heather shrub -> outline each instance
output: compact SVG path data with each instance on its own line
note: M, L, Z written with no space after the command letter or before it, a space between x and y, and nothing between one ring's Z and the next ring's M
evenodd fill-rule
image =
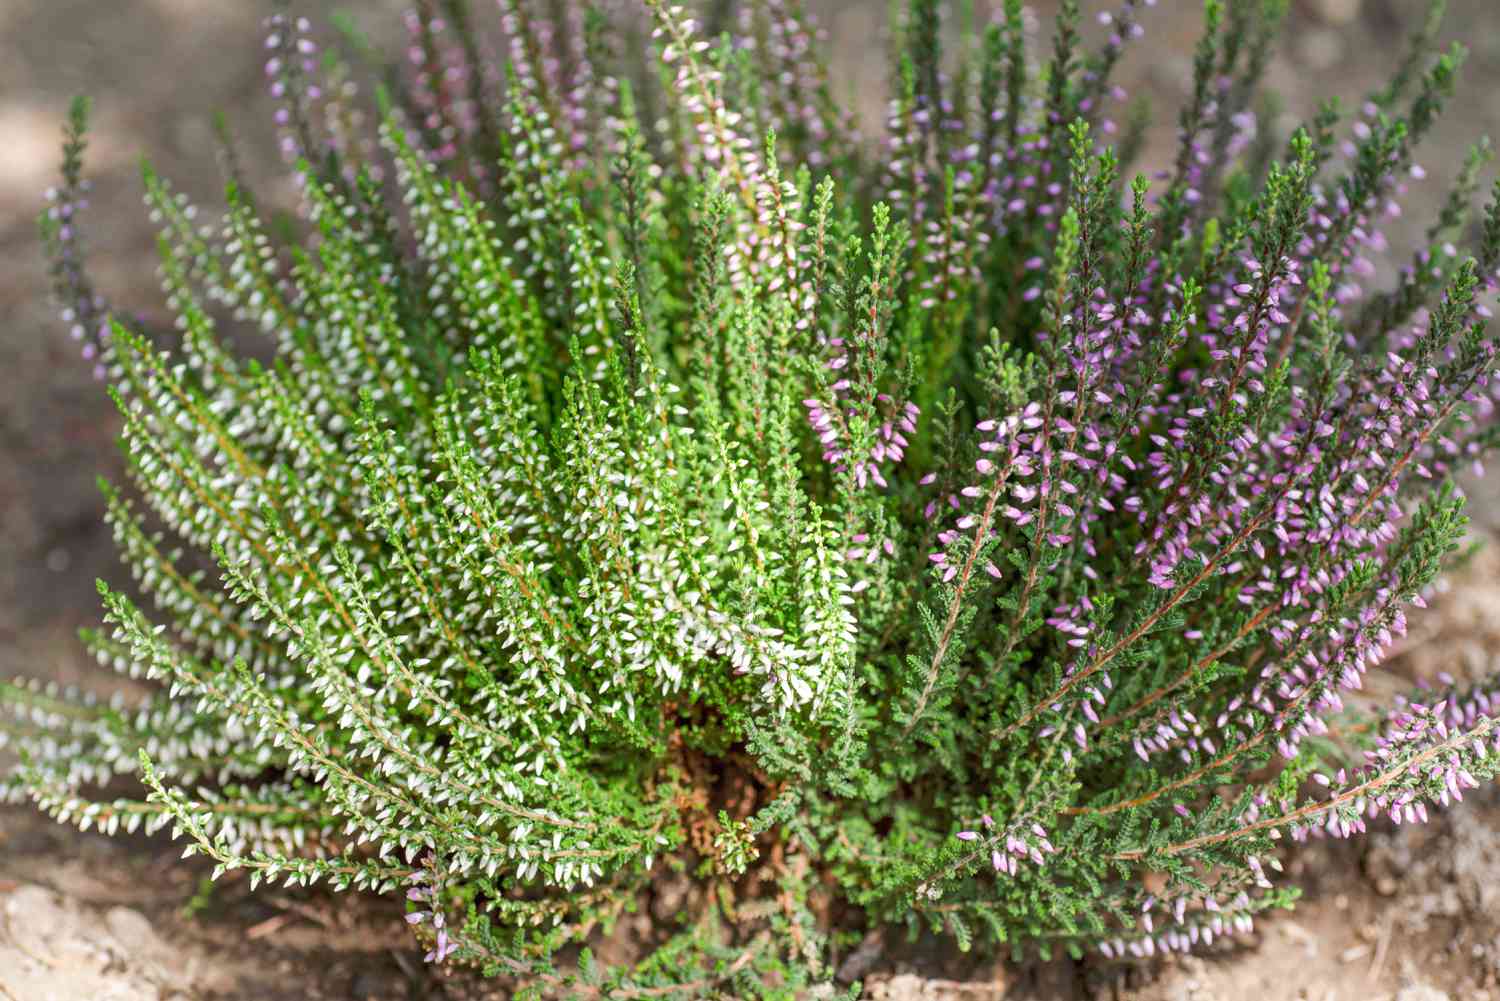
M1358 691L1465 536L1461 497L1450 478L1493 445L1495 345L1483 326L1500 259L1500 199L1473 214L1489 146L1476 145L1422 247L1385 282L1372 262L1463 53L1435 54L1432 16L1386 87L1348 114L1331 102L1291 136L1273 134L1258 95L1283 0L1210 0L1174 159L1155 180L1130 174L1147 125L1109 78L1148 5L1125 0L1094 44L1068 2L1045 44L1011 0L988 21L913 0L891 27L889 119L862 135L798 0L715 4L704 18L653 0L558 5L504 0L496 27L454 0L426 0L411 13L406 58L385 66L353 36L325 55L304 20L272 19L265 67L301 212L278 218L248 189L225 131L226 207L210 221L150 169L143 174L174 331L115 314L82 267L84 105L77 106L43 232L66 319L119 404L131 490L104 485L109 521L136 588L100 585L107 627L83 638L100 660L155 687L139 705L18 681L3 687L4 733L23 758L2 788L86 829L170 828L194 851L250 879L403 895L430 960L503 977L526 995L791 997L823 983L872 929L951 936L959 948L1128 959L1213 943L1296 895L1274 878L1287 843L1422 819L1500 768L1490 691L1460 686L1380 705ZM681 906L626 962L596 963L590 951L667 883ZM271 342L257 362L236 344Z

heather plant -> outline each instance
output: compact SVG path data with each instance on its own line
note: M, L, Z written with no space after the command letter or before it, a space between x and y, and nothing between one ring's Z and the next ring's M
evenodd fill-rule
M1500 262L1500 191L1477 216L1473 204L1491 150L1477 145L1416 256L1382 282L1383 226L1422 171L1413 154L1448 98L1463 50L1436 53L1437 6L1387 86L1348 114L1331 101L1291 136L1276 135L1257 95L1285 0L1210 0L1174 154L1155 178L1129 174L1146 126L1110 76L1152 4L1124 0L1095 43L1067 1L1046 46L1016 0L993 13L912 0L889 28L893 83L884 130L855 120L799 0L715 4L701 16L654 0L568 4L502 0L497 34L459 0L422 0L408 16L409 50L386 66L352 32L326 53L304 19L271 19L264 67L299 199L295 217L269 213L224 137L226 208L211 221L148 167L143 174L173 331L120 316L88 281L80 242L86 105L77 105L43 231L66 321L119 404L130 491L103 484L111 526L136 588L101 585L107 628L83 636L98 659L153 686L138 705L16 680L0 690L20 763L2 788L86 829L171 828L188 850L262 881L402 895L430 961L507 978L519 995L790 997L831 982L840 960L872 930L949 935L959 948L1128 959L1210 944L1296 896L1273 878L1286 843L1422 819L1500 769L1493 688L1456 684L1382 705L1359 691L1465 537L1455 476L1493 445L1495 344L1484 331ZM591 952L653 895L683 904L613 965Z

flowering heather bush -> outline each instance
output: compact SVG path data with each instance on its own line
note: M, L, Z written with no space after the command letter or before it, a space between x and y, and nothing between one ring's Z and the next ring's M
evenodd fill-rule
M1434 16L1388 85L1348 116L1331 103L1290 138L1269 135L1256 97L1282 0L1211 0L1174 160L1154 181L1125 174L1144 129L1109 76L1149 5L1124 0L1097 48L1081 39L1077 3L1066 3L1047 49L1011 0L981 29L944 30L937 0L913 0L892 32L894 83L883 139L857 134L799 0L715 5L707 21L654 0L562 5L500 0L503 60L460 0L428 0L409 15L410 49L375 96L354 86L369 55L322 56L305 20L270 22L265 66L301 215L271 223L226 146L227 210L212 224L148 169L145 200L161 228L161 278L178 331L151 335L111 312L80 264L82 104L43 229L67 321L119 401L132 492L104 486L117 543L154 611L101 583L108 629L85 637L99 659L158 688L135 707L17 681L4 689L8 736L24 757L3 788L87 829L172 828L193 851L261 880L403 894L430 959L509 978L529 995L788 997L821 982L871 929L950 934L960 947L1131 958L1213 942L1295 895L1273 883L1278 843L1418 820L1500 769L1495 693L1454 689L1378 707L1356 694L1465 533L1452 475L1493 445L1495 345L1483 331L1500 260L1500 201L1469 217L1489 146L1476 147L1424 245L1383 291L1372 263L1462 54L1433 55ZM652 895L685 901L629 962L605 969L587 950ZM219 331L231 318L273 339L273 362L239 357ZM93 799L118 775L138 778L145 798Z

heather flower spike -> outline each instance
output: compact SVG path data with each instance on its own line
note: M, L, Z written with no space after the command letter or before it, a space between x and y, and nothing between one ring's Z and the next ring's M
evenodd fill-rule
M92 103L80 96L72 104L65 130L60 185L47 189L45 196L47 204L39 219L41 235L50 267L54 295L64 327L97 380L107 378L112 336L107 301L95 289L86 270L81 217L88 207L92 184L83 174L83 155L87 145L87 132Z
M1283 3L1209 0L1176 149L1154 187L1131 163L1142 130L1110 75L1125 48L1154 29L1150 2L1111 5L1092 48L1067 2L1042 53L1016 0L969 36L939 0L910 0L896 26L888 116L857 131L813 20L798 0L716 4L704 16L660 1L534 4L418 0L379 87L361 78L372 55L317 24L277 14L258 50L302 218L273 226L226 145L226 207L201 211L147 167L146 203L161 229L162 287L179 332L166 339L111 311L83 265L85 103L76 105L41 230L65 327L119 401L128 486L104 484L107 518L137 589L101 584L105 627L84 637L101 662L153 686L133 707L24 680L0 683L0 740L23 752L0 791L88 829L172 829L191 851L261 881L405 896L406 924L432 965L472 967L531 997L791 997L832 980L836 944L882 927L950 936L959 947L1126 962L1208 946L1293 898L1280 861L1302 841L1422 821L1500 771L1500 684L1452 682L1381 707L1350 696L1395 646L1467 529L1452 475L1480 464L1496 440L1496 343L1486 330L1500 273L1500 186L1483 203L1489 146L1474 147L1431 229L1382 288L1383 228L1422 171L1415 152L1453 88L1462 51L1436 52L1437 22L1424 23L1390 82L1345 120L1331 104L1288 136L1254 110ZM603 969L588 950L667 880L689 880L682 917L617 969ZM240 357L232 345L260 335L271 365ZM128 774L139 792L107 799L100 787Z

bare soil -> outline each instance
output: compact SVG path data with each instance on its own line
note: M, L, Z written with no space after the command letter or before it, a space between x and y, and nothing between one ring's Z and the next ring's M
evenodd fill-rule
M60 122L72 93L94 94L98 113L89 170L98 183L88 231L97 282L119 306L160 319L149 224L139 210L136 158L145 155L195 199L213 205L217 183L208 118L218 108L231 114L249 172L271 198L287 195L261 91L258 20L272 9L269 0L0 0L0 359L0 673L118 686L84 658L72 635L97 617L95 576L126 584L103 526L94 475L118 476L112 407L79 360L49 307L32 222L55 169ZM205 889L204 871L164 838L107 839L57 826L26 808L0 808L0 1001L478 998L477 985L433 978L389 901L332 901L318 894L251 893L233 878ZM1500 799L1479 795L1423 828L1380 831L1358 844L1315 845L1288 855L1287 873L1309 891L1295 912L1265 920L1252 938L1141 970L1059 964L1025 970L979 965L929 943L899 954L883 948L865 974L871 996L889 998L1180 1001L1500 1001ZM1293 26L1268 76L1287 101L1283 128L1305 117L1319 97L1337 93L1353 104L1396 63L1402 36L1425 6L1415 0L1296 0ZM1500 135L1500 12L1492 0L1452 0L1445 35L1473 48L1459 95L1422 158L1431 179L1412 192L1406 215L1389 229L1393 245L1404 248L1422 230L1469 143L1483 132ZM1411 677L1492 672L1500 655L1500 558L1490 549L1452 580L1450 591L1416 622L1405 653L1371 682L1398 691ZM1171 149L1173 110L1184 90L1199 19L1194 1L1165 0L1145 17L1149 34L1122 67L1126 87L1152 95L1159 112L1147 156L1159 160ZM872 0L821 0L839 83L868 114L880 114L881 60L868 58L885 4ZM352 7L378 44L396 41L400 0L368 0ZM1493 482L1476 495L1476 532L1500 536L1500 491ZM295 0L294 8L317 20L337 7L330 0ZM1044 22L1054 4L1035 4ZM1089 15L1106 5L1084 0Z

